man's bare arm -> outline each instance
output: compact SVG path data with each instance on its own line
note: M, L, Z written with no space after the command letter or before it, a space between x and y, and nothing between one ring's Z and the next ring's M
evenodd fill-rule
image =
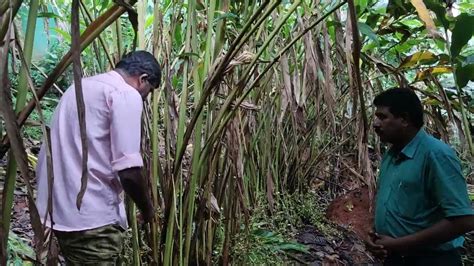
M124 190L131 198L135 203L141 212L146 222L150 222L153 218L153 208L149 194L147 188L147 182L141 173L141 168L137 167L133 167L118 172L122 186Z
M419 248L443 243L449 241L470 231L474 230L474 216L470 215L466 216L461 216L446 218L426 229L413 234L398 238L393 238L385 236L380 236L380 239L375 244L382 245L386 250L404 253L414 251Z

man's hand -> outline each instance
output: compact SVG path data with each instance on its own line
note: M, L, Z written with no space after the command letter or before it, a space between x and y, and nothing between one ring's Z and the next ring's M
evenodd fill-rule
M155 212L153 207L150 205L147 209L142 212L142 216L145 223L151 223L153 220L155 216Z
M384 245L377 242L380 240L380 236L376 233L374 231L370 231L369 234L368 240L366 241L366 245L369 251L370 251L377 257L382 259L386 257L388 253Z
M155 217L155 213L154 209L150 206L146 211L141 211L137 213L137 220L139 224L143 224L144 225L148 223L151 223Z
M395 238L389 236L383 235L378 235L377 233L377 239L375 242L375 244L380 245L384 247L388 250L391 250L395 248Z
M444 219L432 226L428 228L410 235L396 238L384 235L377 235L375 240L372 239L376 245L383 246L383 248L389 252L394 252L400 254L408 254L413 253L422 248L428 246L432 246L449 241L467 232L474 227L474 216L468 215L465 216L451 217Z
M414 251L409 248L409 242L408 244L406 238L400 237L402 238L395 238L385 235L378 235L377 234L378 238L375 242L376 245L380 245L383 246L388 253L394 252L398 254L408 254Z
M141 168L137 167L129 168L118 172L122 186L124 190L131 198L134 201L141 213L145 223L150 223L153 219L155 214L148 191L146 179L142 176L141 172Z

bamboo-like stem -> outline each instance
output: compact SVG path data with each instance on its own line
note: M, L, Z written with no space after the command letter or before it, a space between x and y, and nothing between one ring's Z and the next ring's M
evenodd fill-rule
M8 29L10 25L10 17L15 17L23 1L21 0L15 0L11 1L2 1L0 5L0 15L1 13L0 20L0 45L2 45L2 43L7 33Z
M140 252L140 247L139 243L140 233L138 229L137 215L136 211L136 207L135 203L130 199L127 205L129 209L128 214L131 225L132 231L132 249L133 265L137 266L141 265ZM137 0L138 12L138 50L145 50L145 37L144 39L145 32L145 28L144 26L146 14L145 15L144 10L145 0ZM142 171L143 174L147 171Z
M145 30L146 14L146 10L147 0L138 0L136 6L137 4L138 22L138 47L140 50L144 50L146 46L145 37Z
M184 135L184 139L183 143L187 143L191 136L195 125L197 120L202 112L203 108L211 89L221 80L222 76L221 76L227 65L233 57L234 52L238 51L237 47L238 47L242 40L246 38L246 35L254 21L256 21L263 10L268 5L270 1L265 1L247 22L240 33L231 45L225 56L221 62L218 66L213 72L210 78L207 80L205 89L198 105L196 106L194 114L189 123ZM180 165L184 155L185 150L183 144L180 150L177 151L177 160L175 161L175 165ZM178 170L176 167L173 174L176 175ZM276 6L272 6L271 9L277 8ZM251 29L250 32L254 32ZM247 36L249 38L251 36Z
M184 265L188 265L190 261L190 256L192 232L195 205L196 191L197 185L199 182L201 174L201 165L199 164L201 157L201 145L203 122L203 117L202 114L198 117L195 127L195 131L192 161L192 170L190 180L189 191L187 199L186 214L187 220L185 224L186 226L186 238L185 242ZM207 37L204 59L204 63L202 69L195 69L193 76L194 82L194 103L196 107L198 105L203 93L203 78L207 73L210 64L211 50L211 41L210 37L212 34L212 24L213 20L208 20ZM215 0L211 0L210 3L209 14L214 14L216 5ZM197 51L198 40L193 38L192 46L193 51ZM196 30L194 27L192 30L192 36L196 36ZM193 21L196 21L196 15L193 8Z
M12 153L15 159L18 163L19 169L26 185L28 202L29 204L31 223L38 246L37 251L37 257L39 259L44 238L38 211L35 204L33 188L31 183L32 179L29 172L27 156L21 135L19 126L15 122L15 112L13 109L10 94L10 85L8 81L8 70L7 66L8 58L8 52L9 42L6 42L0 52L0 76L2 85L0 88L0 112L5 120L7 134L12 138ZM9 230L5 230L5 225L2 220L0 223L1 226L0 231L0 255L1 253L0 262L2 265L6 265L7 261L6 251L7 247L8 237ZM24 65L26 65L26 60L21 52L21 57ZM9 24L12 25L13 18L10 13ZM9 34L12 27L8 27L7 34ZM3 201L2 208L6 207Z
M281 57L284 53L290 49L296 42L298 40L311 29L313 28L338 9L347 2L343 1L317 20L304 30L279 52L277 56L273 59L271 63L266 66L265 68L257 77L248 88L233 105L239 106L248 95L255 86L257 84L258 84L263 77ZM211 135L208 139L214 138L219 135L219 132L221 132L229 120L230 120L237 108L233 108L230 112L226 113L224 118L222 119L220 125L216 129L212 131ZM221 108L223 110L229 106L230 106L231 100L225 103L225 105L229 105ZM208 153L209 148L205 145L203 153ZM209 140L205 143L212 143ZM232 91L236 93L236 90ZM229 98L232 96L228 96L228 100Z
M23 65L20 72L18 88L18 93L16 96L17 100L15 110L17 113L25 106L27 93L28 91L26 74L27 70L31 65L32 51L33 53L34 38L36 27L37 16L39 7L39 0L32 0L30 3L27 26L26 30L25 39L23 47L23 51L25 59L27 65Z
M186 117L186 113L188 97L189 93L188 89L189 75L191 57L186 57L183 68L183 75L181 99L179 109L179 115L177 137L177 150L180 150L182 148L184 136ZM181 171L176 178L179 178L179 210L180 208L179 217L179 261L182 266L185 260L184 249L184 211L183 207L184 191L183 176ZM187 23L184 50L185 53L191 53L191 40L192 32L196 32L191 28L195 27L195 23ZM194 8L194 2L190 1L188 5L187 12L187 21L193 21Z
M195 130L194 143L195 143L193 152L192 169L188 199L186 230L186 237L185 264L188 264L190 253L190 247L192 234L191 230L192 226L192 220L194 215L196 192L197 187L200 182L202 170L202 165L198 164L201 158L201 145L203 122L203 115L197 121ZM203 84L203 77L207 75L209 68L213 51L212 50L212 43L214 14L216 9L216 0L210 0L209 5L207 20L208 25L207 30L206 44L204 54L204 63L200 71L194 71L195 91L194 89L195 101L196 106L202 96ZM193 42L194 47L196 47L197 42ZM203 241L206 238L202 237ZM198 234L197 230L195 233Z
M152 149L152 160L151 164L152 170L152 174L150 182L151 184L151 193L154 207L156 208L161 207L163 210L165 205L159 206L159 193L158 189L159 180L164 180L163 174L160 167L161 167L159 157L159 133L158 122L160 119L159 106L160 100L163 90L153 90L152 111L152 135L151 139ZM155 0L153 12L154 17L153 30L153 40L152 45L153 53L156 58L160 58L162 49L159 48L162 40L163 24L163 20L159 0ZM155 216L155 218L150 225L151 229L151 243L153 263L158 265L160 262L160 254L162 254L159 245L159 232L161 224L159 219ZM161 183L162 187L165 184Z
M103 38L99 35L98 38L101 45L102 49L104 49L105 54L111 68L114 68L115 64L110 53L108 48L107 47L106 43ZM85 13L87 17L87 20L85 17L86 25L87 27L93 19L93 18L83 1L83 0L80 1L80 2L82 9Z
M138 239L139 239L138 231L138 227L136 213L136 206L131 198L127 196L126 198L127 214L129 218L130 224L132 231L132 240L131 238L132 246L132 265L137 266L141 265L140 260L140 248Z
M17 113L25 106L28 89L27 80L27 74L30 67L34 42L34 35L36 28L36 24L39 5L39 0L31 0L30 6L23 50L23 54L25 61L21 68L18 88L18 92L16 96L17 100L15 108L15 112ZM8 239L8 234L10 229L11 213L13 204L14 190L16 185L17 167L17 162L15 159L13 152L10 152L8 161L5 181L2 198L2 217L3 231L4 229L6 239Z
M156 209L158 206L158 198L159 162L159 153L158 124L159 116L158 107L161 95L161 91L153 90L152 113L152 137L151 141L152 145L152 161L151 165L152 169L151 186L151 190L153 205ZM159 222L156 220L154 220L151 225L151 238L152 256L155 263L159 263L159 253L158 238Z
M46 126L46 122L36 93L36 89L33 83L29 70L27 69L26 77L28 83L28 87L33 97L37 103L36 110L38 113L44 138L43 142L45 148L48 184L48 199L46 211L44 218L44 221L46 221L48 216L52 224L51 226L51 230L55 229L54 228L54 221L52 215L53 211L53 207L52 200L53 200L52 191L54 180L53 166L53 162L51 148L51 141L49 131ZM40 221L41 218L39 213L35 211L36 207L30 207L30 215L33 225L35 220ZM37 256L38 260L41 261L41 257L43 253L43 247L40 243L44 243L44 239L39 239L36 246ZM48 263L55 263L52 255L51 257L51 248L54 242L50 241L48 251ZM26 65L26 59L25 59L20 45L18 43L19 48L18 50L22 63ZM45 230L46 224L43 224L41 230L41 237L44 238L42 232ZM35 204L34 202L29 204Z
M173 240L174 227L175 223L174 220L176 213L176 197L175 192L176 192L174 184L175 184L174 180L173 179L171 186L171 194L170 213L168 217L167 224L166 238L163 263L164 266L171 266L173 261L173 255L172 257L173 249L173 245L174 247Z
M295 1L289 9L287 14L281 18L277 25L261 48L258 54L254 58L245 72L239 82L238 89L233 90L227 98L216 119L220 123L216 123L211 130L210 136L206 142L205 150L204 154L208 154L211 148L208 144L214 143L216 137L220 135L220 133L227 123L222 123L222 121L229 121L231 116L227 116L224 120L224 116L228 114L229 108L237 95L243 88L247 82L250 73L252 69L256 64L257 60L279 31L283 26L285 22L296 9L299 5L301 1L297 0L299 1ZM205 158L205 156L202 157Z

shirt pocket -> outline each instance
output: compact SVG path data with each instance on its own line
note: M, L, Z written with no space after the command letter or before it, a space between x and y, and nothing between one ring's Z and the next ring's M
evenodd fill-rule
M398 180L397 182L393 182L391 185L390 197L388 207L397 214L397 215L406 220L416 220L422 211L423 199L419 196L423 193L420 190L420 184L409 182L405 180Z

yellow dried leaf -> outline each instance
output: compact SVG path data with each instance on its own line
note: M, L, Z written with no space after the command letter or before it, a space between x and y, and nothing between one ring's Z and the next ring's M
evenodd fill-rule
M421 20L424 22L425 26L430 34L434 37L436 37L440 36L436 29L435 23L430 15L429 11L422 0L410 0L411 3L415 8Z
M431 74L439 74L450 73L452 72L452 68L451 67L439 66L438 67L434 67L431 72Z
M417 72L417 74L415 80L416 81L424 80L425 79L430 75L437 75L446 73L450 73L452 72L452 68L451 67L441 66L436 66L438 67L429 68L422 71Z
M436 55L431 52L427 51L422 51L412 54L414 55L409 56L403 60L399 67L400 68L406 68L414 66L421 62L435 62L438 58Z

